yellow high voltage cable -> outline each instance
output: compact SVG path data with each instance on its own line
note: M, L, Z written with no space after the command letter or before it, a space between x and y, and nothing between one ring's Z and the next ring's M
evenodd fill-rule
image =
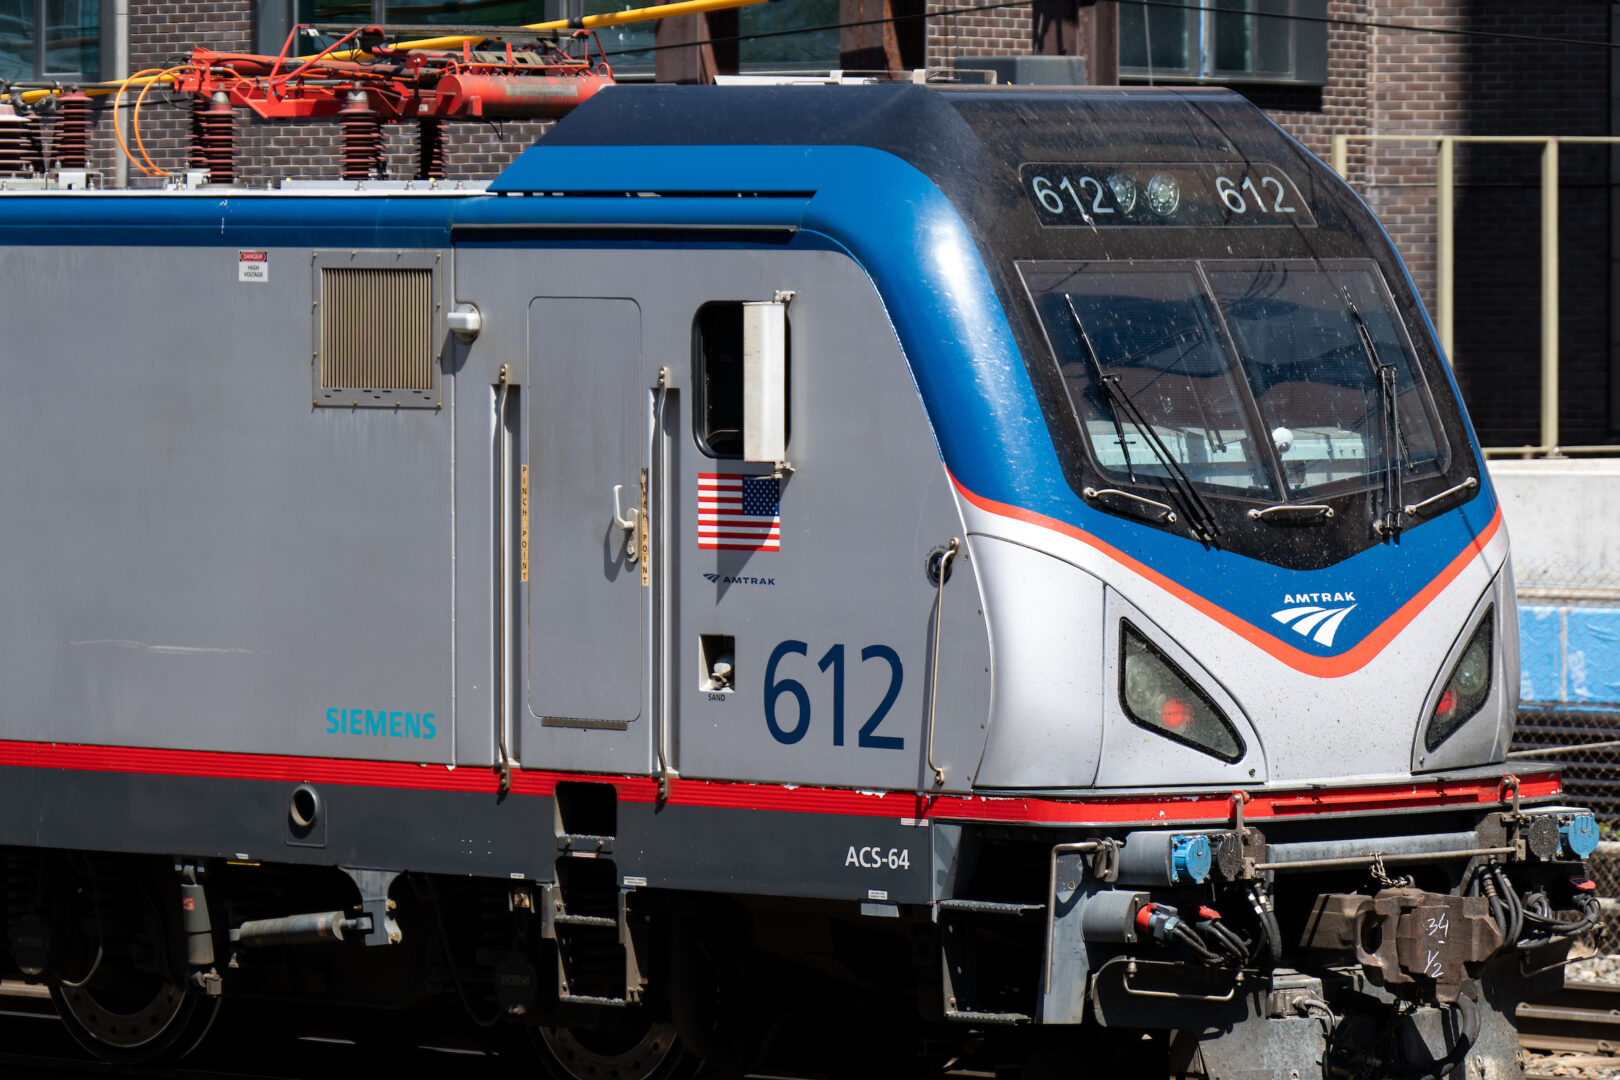
M580 29L596 29L679 16L726 10L763 3L770 0L682 0L678 2L589 16L574 20L556 20L521 26L515 29L534 31ZM489 38L482 36L461 35L432 38L397 43L390 48L397 50L444 50L458 47L465 43L477 45ZM332 59L356 59L369 55L361 49L331 54Z
M150 68L127 79L110 81L81 87L79 91L88 96L120 95L130 88L144 88L154 83L171 83L176 80L170 73L173 69ZM0 102L19 102L29 105L44 98L68 92L66 90L50 89L35 89L23 91L13 91L0 97ZM163 71L155 75L146 72Z

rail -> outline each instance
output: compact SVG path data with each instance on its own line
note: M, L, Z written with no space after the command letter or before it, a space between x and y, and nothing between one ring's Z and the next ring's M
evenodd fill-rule
M1620 984L1571 982L1551 996L1518 1005L1516 1016L1520 1043L1524 1049L1555 1053L1614 1054L1620 1047ZM1618 1060L1611 1056L1609 1062Z
M1485 456L1561 456L1573 454L1620 454L1620 445L1560 446L1558 404L1559 380L1559 270L1558 265L1559 149L1562 144L1620 144L1620 136L1542 136L1351 134L1332 135L1330 166L1347 180L1350 142L1434 143L1437 205L1436 248L1436 327L1444 353L1455 363L1455 148L1457 144L1540 145L1542 149L1541 172L1541 381L1540 444L1533 446L1485 447Z

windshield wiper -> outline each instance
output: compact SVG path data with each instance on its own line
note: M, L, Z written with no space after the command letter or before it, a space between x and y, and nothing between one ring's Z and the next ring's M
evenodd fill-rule
M1106 380L1098 355L1076 310L1071 296L1065 295L1065 300L1078 333L1096 384L1102 404L1108 409L1124 459L1128 478L1133 483L1137 482L1123 426L1113 390Z
M1369 328L1353 302L1347 288L1341 288L1345 305L1356 325L1363 348L1378 382L1380 401L1379 443L1384 459L1384 513L1373 522L1374 530L1382 535L1397 536L1404 524L1404 501L1402 493L1402 466L1406 455L1404 438L1400 429L1398 406L1397 365L1382 362Z
M1150 448L1169 472L1173 487L1187 513L1188 522L1195 534L1212 543L1220 531L1206 502L1196 490L1185 471L1169 452L1155 430L1120 386L1119 377L1105 374L1096 350L1070 296L1065 295L1065 299L1099 390L1099 395L1108 408L1114 423L1131 482L1137 482L1132 467L1121 418L1122 413L1142 435Z

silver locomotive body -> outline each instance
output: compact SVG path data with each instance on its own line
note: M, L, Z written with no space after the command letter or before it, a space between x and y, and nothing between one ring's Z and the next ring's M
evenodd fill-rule
M103 1057L145 1061L190 1050L224 1000L460 1007L528 1027L553 1072L576 1077L632 1055L643 1078L673 1073L683 1055L737 1065L821 1053L816 1011L859 991L905 1065L914 1043L1058 1069L1065 1039L1127 1067L1311 1069L1512 1060L1512 1002L1546 980L1595 910L1579 867L1597 835L1589 813L1559 805L1556 774L1503 768L1517 699L1516 616L1501 515L1444 361L1389 242L1347 188L1237 97L1202 92L1033 94L873 88L615 89L592 101L484 190L28 192L0 194L5 472L0 475L0 875L8 892L0 971L49 984L70 1027Z

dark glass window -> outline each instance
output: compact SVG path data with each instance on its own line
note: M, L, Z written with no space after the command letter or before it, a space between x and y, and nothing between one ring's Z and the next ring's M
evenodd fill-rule
M540 5L526 0L291 0L298 22L335 25L420 24L518 26L552 19L607 14L642 5L616 0L545 0ZM741 71L766 72L828 71L840 65L839 31L835 28L839 21L839 0L797 0L792 4L763 4L738 10L738 64ZM597 36L612 68L619 76L649 76L655 68L655 21L598 29ZM69 2L81 0L0 0L0 50L5 48L6 5ZM299 53L310 54L331 43L330 37L299 42ZM267 32L259 47L273 52L279 50L280 40L271 43ZM581 46L565 43L570 54L583 55ZM278 28L283 38L288 28ZM754 34L771 35L751 39Z
M1232 360L1219 335L1214 307L1194 269L1144 271L1080 269L1039 299L1041 313L1057 348L1070 399L1102 470L1116 482L1137 482L1142 475L1168 479L1171 474L1156 450L1160 444L1194 483L1238 495L1269 500L1276 492L1242 403ZM1117 393L1129 401L1151 430L1144 430L1111 396ZM1111 392L1100 392L1091 356L1092 351Z
M1277 262L1228 270L1214 262L1205 267L1240 354L1266 428L1277 450L1290 495L1313 496L1374 483L1391 456L1400 459L1403 477L1420 480L1445 470L1445 448L1426 388L1420 383L1410 345L1397 323L1378 279L1370 268ZM1346 300L1347 295L1365 322L1380 363L1395 365L1400 446L1380 447L1382 407L1378 376Z
M374 17L379 13L374 11L370 0L297 0L297 19L298 23L366 25L378 20Z
M738 61L740 70L760 72L828 71L840 66L840 45L838 29L808 29L816 27L835 27L839 22L839 0L796 0L791 4L769 3L742 8L738 11L740 34ZM774 36L750 39L748 35L773 33L778 31L795 31Z
M616 75L653 71L656 54L650 50L655 43L657 22L646 22L599 29L597 35L609 63ZM578 8L579 16L607 14L640 4L625 3L620 0L571 0Z
M1310 261L1157 263L1126 269L1118 264L1079 264L1026 277L1059 362L1071 405L1100 470L1115 484L1170 476L1160 452L1179 465L1192 483L1213 494L1306 501L1376 486L1392 463L1408 481L1442 474L1450 463L1440 421L1406 335L1376 269L1363 259ZM1398 431L1389 439L1380 367L1392 368ZM1350 304L1365 324L1374 349L1365 345Z
M35 65L36 7L35 0L0 0L0 77L8 80L31 79L36 75Z
M1119 4L1119 59L1121 74L1135 74L1138 69L1159 78L1176 76L1191 77L1197 73L1197 50L1194 36L1198 22L1198 13L1169 7ZM1194 6L1197 0L1183 0Z
M0 80L31 80L53 78L93 81L100 78L100 0L0 0Z
M740 459L743 449L743 303L727 301L706 303L698 312L694 325L694 436L700 448L711 457ZM787 370L788 379L786 435L791 439L791 326L790 322L788 327Z
M386 7L388 21L403 24L440 24L496 26L517 26L542 21L544 17L535 5L514 0L388 0Z
M437 25L520 26L556 18L561 5L555 0L547 0L539 4L517 0L291 0L291 7L297 22L339 26L384 25ZM261 18L259 49L277 53L289 28ZM296 50L303 55L312 54L332 43L334 36L300 39ZM619 5L601 4L600 11L619 10ZM599 13L587 4L584 14Z
M1130 80L1236 82L1277 82L1326 84L1326 0L1179 0L1182 6L1125 4L1119 5L1120 74Z

